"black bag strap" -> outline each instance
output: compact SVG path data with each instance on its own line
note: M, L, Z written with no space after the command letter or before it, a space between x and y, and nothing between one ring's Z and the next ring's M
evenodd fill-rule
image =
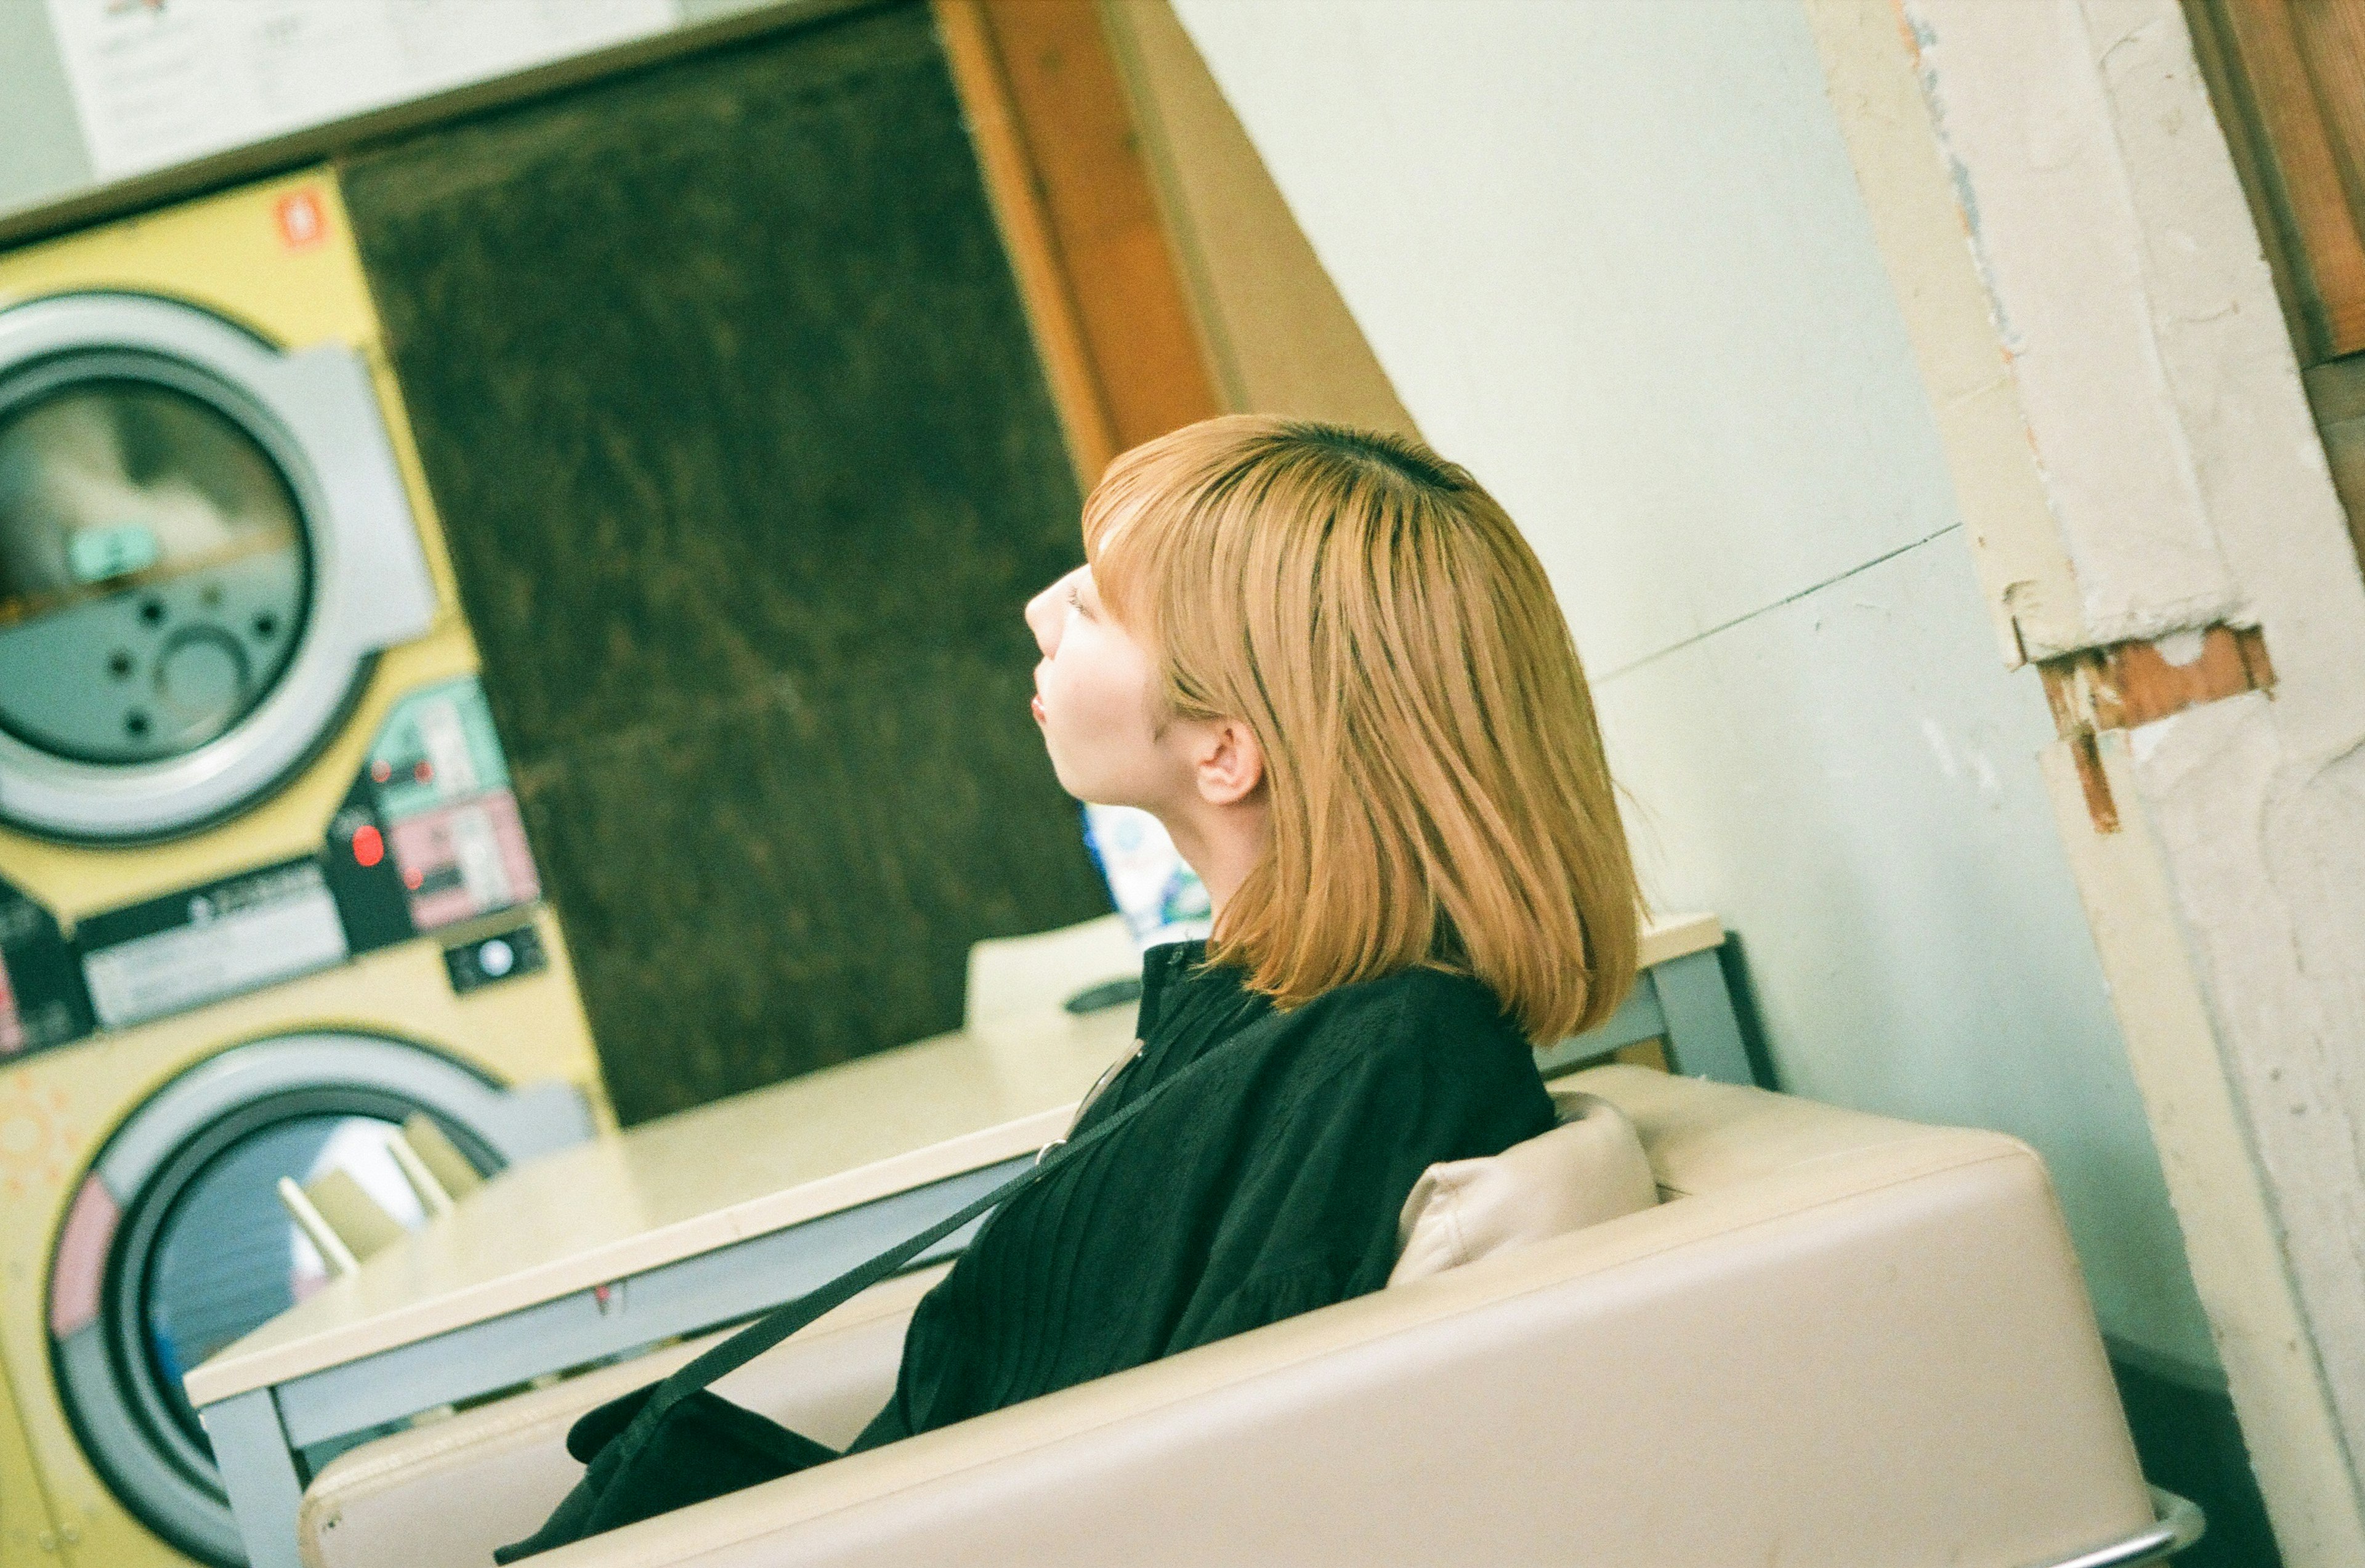
M1028 1169L914 1235L801 1296L777 1306L664 1378L623 1432L615 1439L618 1463L627 1465L675 1405L764 1353L833 1309L898 1271L940 1240L1017 1194L1084 1148L1106 1138L1187 1074L1177 1074L1125 1105L1083 1137L1048 1144ZM1118 1067L1129 1066L1136 1057L1129 1055Z

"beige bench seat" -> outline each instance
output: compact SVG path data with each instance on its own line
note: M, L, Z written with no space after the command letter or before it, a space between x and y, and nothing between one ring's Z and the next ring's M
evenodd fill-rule
M2154 1518L2078 1269L2041 1163L2026 1147L1996 1134L1917 1126L1758 1092L1612 1066L1569 1079L1631 1118L1665 1202L537 1558L547 1568L787 1568L793 1564L1597 1564L1603 1568L1728 1568L1746 1564L2037 1568L2143 1534ZM477 1563L537 1524L577 1473L557 1446L573 1414L667 1369L686 1349L364 1447L326 1468L306 1496L302 1550L316 1568ZM749 1368L731 1393L825 1441L837 1442L887 1395L902 1323L924 1281L885 1285Z

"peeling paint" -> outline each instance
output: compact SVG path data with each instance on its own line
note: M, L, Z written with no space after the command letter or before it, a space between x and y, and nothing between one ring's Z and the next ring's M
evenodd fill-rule
M1917 67L1939 150L1952 183L1963 230L1974 264L1983 280L1988 280L1991 268L1984 250L1982 219L1977 190L1967 163L1956 154L1947 134L1946 103L1934 57L1938 46L1935 29L1909 9L1907 16ZM1998 343L2006 357L2015 356L2023 351L2023 342L2011 319L2007 300L1991 286L1987 291L1989 308Z
M1936 51L1942 39L1905 5L1867 6L1861 0L1807 0L1805 10L1825 68L1826 84L1931 399L1945 460L1975 543L1974 554L2003 665L2016 670L2037 654L2079 646L2087 641L2073 576L2028 446L2010 359L2000 342L1994 302L1986 287L1922 78L1922 53ZM2014 431L2019 454L1999 461L1991 442L2001 430Z
M1949 160L1949 167L1953 177L1957 201L1961 209L1966 229L1976 247L1981 226L1976 192L1972 185L1968 169L1957 160Z
M2127 1021L2131 1060L2160 1137L2161 1156L2197 1271L2209 1278L2214 1332L2242 1419L2249 1455L2268 1496L2282 1561L2295 1568L2349 1568L2365 1559L2365 1525L2353 1506L2339 1429L2320 1393L2324 1375L2290 1286L2282 1223L2249 1158L2246 1095L2228 1075L2217 1027L2195 972L2163 957L2185 951L2191 937L2158 846L2147 833L2091 836L2077 814L2079 786L2066 747L2046 756L2046 771L2118 1009ZM2263 1078L2270 1085L2284 1081L2285 1069L2271 1063Z
M1946 40L1917 57L1932 124L1972 237L1974 262L2014 381L2046 503L2074 565L2084 643L2125 641L2231 617L2239 599L2206 522L2204 497L2216 479L2188 447L2188 429L2172 412L2176 371L2159 335L2179 314L2210 318L2229 309L2230 290L2189 302L2177 297L2191 266L2162 266L2161 258L2214 255L2199 225L2184 220L2190 250L2153 239L2123 243L2136 230L2135 187L2113 116L2131 94L2146 112L2182 105L2154 82L2182 23L2148 4L2090 15L2071 0L2019 9L2023 25L2010 30L1982 27L1976 0L1906 0L1906 10Z

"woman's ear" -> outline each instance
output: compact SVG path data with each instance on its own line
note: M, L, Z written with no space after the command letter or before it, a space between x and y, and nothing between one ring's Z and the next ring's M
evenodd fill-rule
M1220 719L1208 725L1206 736L1194 764L1194 781L1201 798L1211 805L1229 805L1250 797L1263 781L1262 748L1246 722L1234 719Z

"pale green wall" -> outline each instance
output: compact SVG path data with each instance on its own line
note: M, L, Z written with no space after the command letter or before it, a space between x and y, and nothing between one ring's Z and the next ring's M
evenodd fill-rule
M1999 1126L2035 1144L2055 1173L2106 1330L2171 1364L2213 1369L2215 1358L2034 756L2052 732L2034 673L2002 669L1923 393L1800 11L1785 3L1175 1L1180 12L1416 420L1444 454L1470 465L1519 518L1553 577L1591 674L1652 893L1663 909L1711 908L1741 936L1784 1086L1815 1097L1914 1118Z

